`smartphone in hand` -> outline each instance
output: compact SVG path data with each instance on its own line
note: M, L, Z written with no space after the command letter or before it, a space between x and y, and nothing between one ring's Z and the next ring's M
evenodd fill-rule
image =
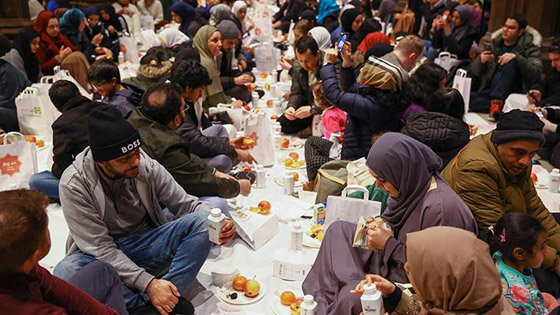
M341 34L339 40L337 44L337 48L338 52L341 52L347 39L348 35L349 34L344 32L342 33Z

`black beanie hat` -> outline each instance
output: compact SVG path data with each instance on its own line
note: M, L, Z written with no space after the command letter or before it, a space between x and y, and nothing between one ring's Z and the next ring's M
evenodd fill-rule
M88 119L89 144L95 161L100 162L109 161L120 157L141 146L140 136L138 132L127 120L123 118L121 113L116 109L110 106L99 106L90 112Z
M497 127L493 132L492 137L492 141L497 144L501 144L519 140L539 140L542 146L545 140L543 132L542 131L544 124L537 115L531 112L518 110L513 110L500 116Z

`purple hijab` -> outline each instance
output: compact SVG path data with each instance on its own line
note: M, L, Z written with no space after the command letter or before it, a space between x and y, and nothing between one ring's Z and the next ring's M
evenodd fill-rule
M386 133L377 140L370 150L365 164L378 175L378 177L389 182L400 192L397 198L389 197L387 210L381 216L391 223L397 231L405 223L407 219L421 204L430 185L432 176L437 175L437 170L442 166L442 160L426 145L412 138L400 133Z

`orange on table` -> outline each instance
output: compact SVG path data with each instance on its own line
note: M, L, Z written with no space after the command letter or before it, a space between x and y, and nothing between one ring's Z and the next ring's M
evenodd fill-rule
M296 297L294 293L291 291L283 291L280 296L280 300L282 305L289 306L296 301Z
M293 164L293 160L289 159L287 159L284 161L284 165L287 167L289 167Z
M37 142L37 141L36 137L32 135L29 135L25 137L25 140L28 142L33 142L33 143Z
M294 152L290 152L292 153L289 153L289 157L290 157L295 161L297 161L299 157L298 153Z
M40 148L44 147L45 143L44 144L44 140L37 140L36 145L36 146Z
M291 172L292 176L293 174L294 180L296 183L299 179L299 173L295 172Z

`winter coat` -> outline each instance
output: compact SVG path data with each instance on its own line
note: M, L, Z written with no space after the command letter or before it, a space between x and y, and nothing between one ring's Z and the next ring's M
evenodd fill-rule
M443 29L435 31L432 37L432 46L437 49L441 49L441 51L446 51L452 54L457 55L458 59L468 59L470 50L472 45L474 41L476 41L478 35L476 29L469 27L469 29L465 35L458 41L454 38L453 34L446 36Z
M88 135L88 116L91 111L99 106L108 106L104 103L94 102L87 98L82 96L76 96L63 105L62 109L62 113L55 121L52 125L53 133L53 160L52 173L58 178L60 178L65 169L74 161L75 157L85 149L88 145L89 140Z
M102 34L103 38L100 44L100 46L104 47L112 51L113 55L113 60L118 62L118 55L120 51L120 42L117 35L116 37L109 33L109 32L105 27L103 23L100 22L91 29L87 24L84 32L90 43L94 36L98 34ZM116 31L114 34L116 35Z
M371 145L372 136L384 131L398 131L403 127L399 120L400 114L392 112L387 98L391 93L395 97L399 98L404 91L395 93L385 92L370 87L358 86L357 84L351 85L354 80L354 74L352 68L341 68L341 78L342 84L348 88L344 91L339 87L335 65L329 64L322 67L320 71L320 75L326 97L329 102L347 113L347 119L342 151L342 159L347 160L355 160L367 156Z
M406 123L401 132L425 144L433 150L443 161L442 170L470 140L470 134L468 125L463 121L449 115L443 113L433 112L415 112L409 116Z
M309 85L309 79L308 72L302 68L299 62L296 59L291 70L292 82L290 94L290 98L288 102L288 107L292 107L297 110L300 107L314 104L314 99L311 88ZM319 62L319 67L323 62L323 55L322 53Z
M237 69L232 69L232 59L228 58L228 53L222 50L222 55L220 69L220 79L222 86L223 90L228 90L231 88L235 87L234 78L241 75L243 73ZM239 63L240 60L247 60L241 51L241 46L239 41L235 49L236 55L235 57Z
M512 52L516 55L515 60L519 67L523 81L523 90L527 92L529 88L539 80L543 65L540 59L541 55L539 46L542 38L538 32L530 27L527 27L525 31L518 41ZM476 58L471 67L472 75L479 80L478 92L488 88L498 67L497 61L499 56L500 48L504 42L501 36L501 30L492 33L491 51L494 56L494 60L489 61L483 65L480 60L481 54Z
M541 91L542 95L542 100L536 103L537 106L541 106L560 105L560 72L553 68L552 68L549 73L546 77L539 85L537 89Z
M215 170L209 166L197 156L191 153L189 144L180 136L166 126L154 121L149 117L145 115L141 109L138 108L133 111L128 120L139 131L142 142L142 149L151 157L163 165L171 174L176 181L188 194L196 196L218 196L224 198L229 198L237 196L240 190L239 182L217 177L214 174Z
M489 133L475 137L447 166L441 175L470 208L478 225L480 238L485 239L489 226L494 226L505 213L512 212L518 212L530 214L541 222L547 232L547 251L542 266L550 270L559 264L560 236L560 226L543 203L537 193L531 177L532 167L530 166L522 174L515 176L510 175L504 168L494 144L491 140L493 131Z
M122 114L124 118L127 118L135 107L139 106L144 92L142 89L134 85L124 83L120 83L125 87L125 89L111 93L108 97L103 98L103 102L115 107Z

